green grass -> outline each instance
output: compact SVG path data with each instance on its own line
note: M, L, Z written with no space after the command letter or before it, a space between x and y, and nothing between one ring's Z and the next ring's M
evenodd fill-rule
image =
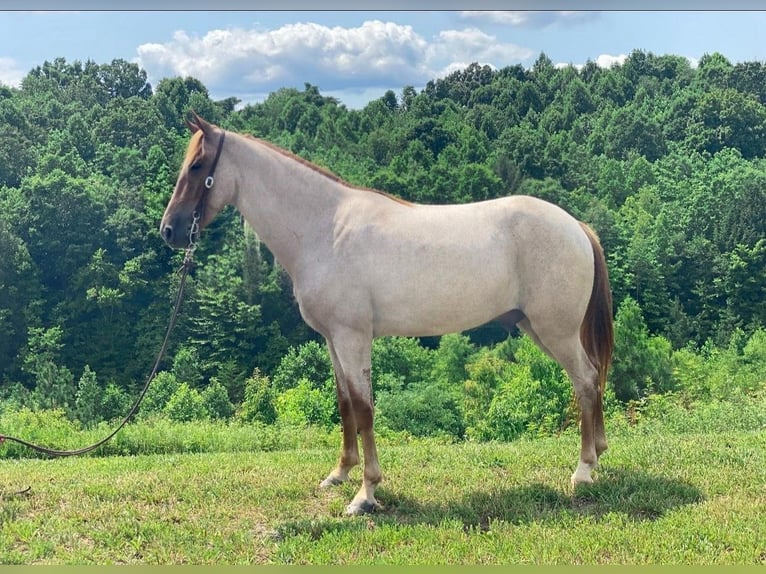
M337 446L249 452L164 454L48 460L0 460L0 564L246 564L250 563L325 564L393 563L398 564L648 564L766 564L766 433L760 431L668 435L657 432L621 430L612 440L593 485L572 490L567 484L576 461L579 440L572 432L557 438L518 441L510 444L446 444L436 441L381 441L380 453L385 479L378 492L384 510L371 516L348 518L342 513L359 485L360 470L353 472L351 483L322 492L317 485L336 462ZM17 496L9 493L31 485L30 494Z

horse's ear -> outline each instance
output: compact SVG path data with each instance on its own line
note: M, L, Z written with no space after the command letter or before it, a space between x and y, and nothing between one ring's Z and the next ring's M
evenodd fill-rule
M199 117L193 110L190 110L189 113L191 116L191 120L188 115L183 119L186 125L193 134L200 130Z
M190 121L190 120L185 118L185 123L188 128L191 132L193 134L197 132L200 128L195 124Z
M201 130L205 134L209 134L212 130L214 126L205 120L200 116L193 110L189 110L192 117L192 120L186 120L187 125L191 129L192 133L196 133L196 131Z

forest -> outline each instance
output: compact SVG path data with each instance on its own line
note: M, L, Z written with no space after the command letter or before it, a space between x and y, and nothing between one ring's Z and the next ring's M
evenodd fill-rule
M347 181L421 203L461 203L514 194L535 195L559 205L597 230L606 253L614 299L616 349L607 392L607 411L631 420L668 401L690 410L713 401L764 400L766 384L766 62L732 63L719 53L706 54L694 68L686 58L635 50L622 64L606 69L595 65L557 67L542 53L529 69L517 64L499 69L474 64L418 88L391 89L361 109L349 109L311 84L278 90L259 103L211 99L208 89L194 77L165 78L152 87L144 70L122 59L105 64L57 59L30 70L19 86L0 89L0 412L56 410L86 428L124 415L141 387L164 335L176 288L182 255L167 248L158 234L159 221L174 185L189 135L184 120L190 109L222 127L264 138L334 172ZM326 426L338 425L332 369L323 341L301 321L287 274L233 209L226 209L203 234L170 350L138 416ZM485 440L554 434L573 422L571 387L563 372L525 338L489 325L468 332L423 339L391 338L374 341L373 376L379 427L408 433Z

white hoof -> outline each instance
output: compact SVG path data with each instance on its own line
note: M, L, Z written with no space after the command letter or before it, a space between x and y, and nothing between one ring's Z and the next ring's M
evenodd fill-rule
M591 476L591 467L586 464L581 462L576 470L571 477L571 483L573 487L577 486L579 484L589 484L593 483L593 479Z

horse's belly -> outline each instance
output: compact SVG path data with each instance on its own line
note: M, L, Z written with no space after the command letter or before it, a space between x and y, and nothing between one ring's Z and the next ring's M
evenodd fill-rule
M507 274L489 273L484 269L482 273L472 270L462 274L446 273L441 276L421 276L410 281L383 282L373 294L374 335L379 336L397 335L402 336L433 336L466 330L488 322L514 307L516 299L513 282Z

